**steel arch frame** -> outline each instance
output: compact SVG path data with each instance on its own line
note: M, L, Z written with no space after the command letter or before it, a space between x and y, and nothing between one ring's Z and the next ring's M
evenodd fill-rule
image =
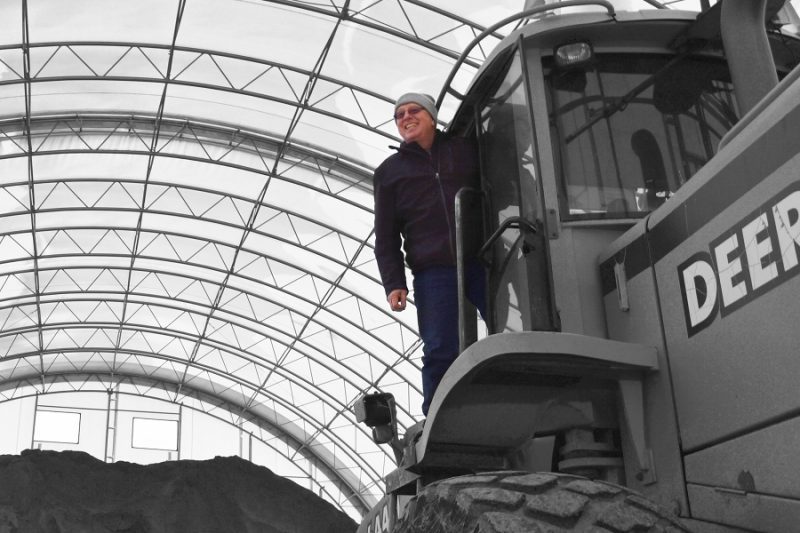
M122 393L173 403L202 413L235 427L242 428L245 421L277 438L298 454L325 473L327 478L338 488L341 494L361 513L365 513L376 503L376 499L362 490L353 490L354 486L370 489L370 485L366 485L344 474L330 464L332 460L323 461L318 454L310 452L308 442L277 426L270 422L274 418L268 415L253 413L250 418L242 419L240 415L240 406L235 405L206 390L193 387L184 387L182 391L178 391L177 385L163 380L151 379L146 376L119 374L115 375L77 371L73 373L64 373L49 376L45 383L25 377L3 382L0 391L0 404L36 395L59 394L74 392L91 392L107 394L123 385L137 387L146 383L148 392L156 388L164 392L165 396L143 393ZM222 409L231 416L227 420L208 409L185 405L186 398L194 399L203 405L212 405L217 409ZM6 396L3 392L9 390L17 390L26 385L35 391L31 394L13 394ZM255 437L264 444L291 461L281 450L263 438ZM54 386L63 383L72 386L71 390L53 390ZM318 484L329 496L331 500L336 501L336 496L330 493L322 484ZM85 389L87 384L95 384L102 385L93 390ZM313 473L299 466L310 478L314 479Z
M323 358L315 357L311 353L320 352L319 348L296 339L305 348L296 350L302 355L322 366L354 388L358 390L362 388L333 367L329 366ZM119 303L118 299L113 301L112 296L125 296L122 292L114 293L107 291L99 291L95 298L86 298L62 299L50 300L51 293L44 295L44 304L63 303L68 304L78 302L83 303L92 302L103 303L110 302ZM226 345L209 339L208 344L217 348L217 344L228 347L225 352L249 362L260 362L267 366L271 365L270 361L256 355L250 355L246 348L240 346ZM133 292L128 294L141 298L150 298L154 300L131 300L137 305L156 308L163 308L191 312L177 305L171 306L159 303L158 298L152 295ZM43 330L54 330L56 324L61 324L60 330L67 329L71 324L77 329L95 328L102 329L105 323L72 322L65 322L59 323L50 322L41 326ZM277 334L281 331L271 326L264 326L267 331L274 331L276 335L272 336L266 334L261 330L249 326L245 323L226 322L259 335L263 335L265 339L285 344L284 340ZM0 336L0 340L10 335L17 335L26 333L29 329L20 327L12 329L6 329ZM10 309L17 309L24 314L20 307L35 305L35 304L25 302L15 303L13 305L0 307L0 312ZM394 368L387 362L378 361L384 364L386 370L380 374L378 379L372 381L378 381ZM139 326L144 331L150 331L147 324L139 324L127 320L125 324L131 327ZM178 299L170 299L184 305L195 303ZM229 312L225 314L245 319L242 315ZM73 294L87 295L94 295L95 293L81 292ZM196 336L185 335L177 338L195 338ZM160 331L168 332L170 331L165 325ZM57 295L72 294L72 292L61 292ZM239 354L239 352L247 353L247 357ZM397 375L398 378L405 379L403 375ZM323 329L327 329L324 324L320 324ZM404 408L400 411L408 414ZM298 377L302 381L306 381L302 377ZM7 356L4 360L12 359ZM196 312L197 316L203 313ZM367 353L362 347L363 353ZM158 333L158 330L151 332ZM374 382L369 384L374 386Z
M49 135L59 135L54 129L48 133L42 128L49 119L53 123L53 117L37 117L32 114L33 84L64 80L115 80L108 76L83 76L45 77L31 71L31 51L51 46L55 47L54 54L65 48L75 55L74 46L128 46L128 52L135 49L144 54L143 48L160 48L168 53L167 64L161 77L115 78L162 84L161 99L157 113L147 120L151 128L147 134L137 137L147 148L143 151L129 152L148 157L147 171L142 182L142 194L139 211L139 221L135 228L125 229L135 233L135 244L129 257L130 261L127 267L98 264L97 269L110 268L128 271L128 281L122 294L123 310L117 327L117 338L113 348L116 354L123 352L121 338L126 326L125 321L127 305L137 303L131 280L138 249L139 236L147 231L142 225L142 215L147 211L145 204L148 187L160 185L151 176L150 171L156 158L164 156L221 164L226 163L214 160L206 150L209 160L165 153L164 148L185 130L179 129L172 135L170 128L177 122L164 115L164 103L167 90L170 86L184 84L214 91L233 91L253 97L263 98L294 107L295 111L285 135L263 135L257 139L263 146L270 145L272 165L258 171L266 177L266 182L248 220L243 227L243 235L223 280L219 285L217 295L205 316L205 326L197 338L192 357L185 361L187 367L198 364L194 356L203 342L211 342L207 333L212 316L219 310L222 297L232 278L237 275L233 268L239 251L243 250L247 235L257 231L254 225L267 191L272 180L281 178L278 165L287 162L292 166L304 164L305 156L317 163L321 158L331 163L329 169L336 168L340 170L337 180L349 176L359 176L350 181L350 186L362 188L370 169L355 161L348 161L340 155L327 155L324 148L300 145L294 138L294 129L304 112L309 111L323 115L341 122L358 126L385 138L397 138L379 128L387 125L390 121L369 121L359 102L359 98L374 98L390 107L391 100L364 88L322 75L322 70L337 30L344 23L353 24L397 38L413 46L425 49L452 60L458 57L458 52L437 43L442 37L466 27L474 36L483 31L482 27L423 2L406 0L405 4L397 1L411 30L407 31L379 22L368 11L377 4L390 3L394 0L378 0L358 11L351 11L347 0L340 7L331 2L332 9L326 9L310 2L271 0L261 0L266 4L274 4L330 17L334 22L330 35L313 69L303 70L285 64L260 62L270 68L295 72L306 78L304 90L296 92L290 84L295 100L284 99L268 94L248 93L244 90L206 83L176 81L180 74L173 76L173 59L177 53L195 53L212 59L224 56L231 60L259 62L254 59L210 50L182 48L175 45L187 0L178 0L171 45L145 45L141 43L34 43L30 38L27 0L22 0L22 43L18 46L6 46L3 50L19 49L22 57L22 73L15 72L20 79L0 83L0 85L22 84L24 94L24 118L4 121L3 126L8 128L15 122L17 133L3 130L0 134L13 141L21 153L9 157L23 156L27 161L28 208L23 214L30 217L30 232L33 237L37 232L37 215L49 212L38 208L36 186L42 183L37 178L34 168L35 157L41 154L70 153L123 153L110 150L93 149L88 143L85 150L66 150L60 152L41 150ZM35 325L31 330L36 332L38 347L30 356L39 358L39 377L43 391L50 377L46 372L43 358L46 354L43 332L49 329L42 314L42 306L47 304L52 293L41 291L39 273L51 268L41 266L40 261L56 259L56 256L47 256L40 253L36 240L32 237L30 260L34 274L32 297L36 312ZM427 39L420 36L410 15L403 5L412 6L453 21L455 26ZM362 122L340 114L327 111L319 105L327 98L341 91L348 91L361 109ZM196 133L202 127L204 131L226 132L238 138L255 139L255 135L213 124L202 124L198 121L192 124L197 128L191 132ZM313 102L309 99L318 81L330 83L335 87L334 91ZM256 395L266 386L266 381L257 387L253 396L245 402L240 414L257 411L262 405L252 405ZM349 271L357 271L354 261L358 254L354 254L338 279L332 281L331 286L341 288L342 277ZM324 305L323 301L313 303L313 310L307 317L305 324L311 323ZM391 370L419 344L412 344L394 363L386 363ZM188 383L185 377L174 384L177 396ZM315 193L328 194L340 201L346 201L346 197L319 189L313 189ZM83 123L68 134L83 140L80 133L85 131ZM319 452L304 444L303 448L319 461ZM128 125L141 118L133 113L128 115ZM73 120L82 121L89 119L88 115L72 115ZM359 241L362 249L368 247L368 236ZM205 151L204 142L195 134L195 140ZM478 66L479 60L469 59L468 64ZM301 340L298 334L294 339L292 349ZM78 254L68 254L57 258L78 257ZM58 299L59 302L80 301L77 297L72 300ZM107 255L98 254L93 257L107 259ZM62 264L59 268L66 270L73 267ZM326 429L317 424L318 434ZM259 143L253 143L254 150L258 152ZM181 118L185 126L192 121ZM296 184L312 189L298 180ZM89 65L77 53L80 62ZM301 155L299 160L291 159L297 154ZM330 230L344 235L331 226ZM100 115L94 115L96 125ZM60 379L65 374L51 377ZM89 294L85 290L77 294ZM307 269L306 274L315 275ZM363 504L359 509L365 511ZM115 231L124 231L118 227ZM331 438L338 438L332 433ZM343 483L348 483L340 476ZM380 482L373 478L373 483Z
M71 349L55 348L14 355L4 360L11 361L24 361L30 357L43 356L56 356L61 354L78 353L102 354L114 351L104 347L95 347L89 346ZM314 439L321 433L318 431L312 433L310 438L303 438L291 422L281 424L276 421L284 417L271 409L272 417L266 420L274 420L271 426L276 434L286 434L305 447L313 448ZM137 364L143 367L142 362L151 359L166 362L173 362L181 365L185 364L185 360L157 353L122 349L119 353L137 358ZM293 405L287 400L265 392L265 396L276 404L287 408L289 412L310 423L312 427L317 428L325 424ZM192 366L208 374L227 378L244 388L255 389L259 386L226 373L222 370L194 362ZM342 439L331 433L331 441L337 441L352 462L361 465L373 479L380 474L368 466L364 467L363 462L358 460L358 452L342 445ZM166 376L157 369L149 374L144 372L138 375L151 377L158 374L159 380L173 383L177 388L175 398L179 397L184 387L195 388L196 378L183 383L166 380ZM263 417L259 412L263 410L265 404L261 404L256 408L241 402L236 404L239 419L245 420L244 414ZM46 373L46 377L65 376L88 373L99 374L103 369L87 368L79 370ZM25 373L21 372L13 378L19 380L42 379L42 375L32 372ZM107 374L111 380L129 373L118 369L113 369ZM319 458L327 467L334 469L333 461L329 459ZM130 331L141 332L146 330L133 326L124 329ZM344 483L349 484L348 476L336 476ZM314 389L313 384L307 382L305 389L310 392ZM358 431L368 437L367 431L358 427ZM348 410L343 410L336 416L343 416ZM94 329L96 326L87 326L81 329ZM214 391L213 386L209 386L206 392ZM357 425L354 418L351 421L354 427ZM36 370L29 362L27 367ZM139 361L139 357L145 358Z
M74 268L103 269L128 270L130 271L139 270L130 266L126 267L118 265L109 265L107 254L92 253L83 255L79 254L61 254L54 256L43 253L38 253L34 250L32 254L24 260L27 264L32 259L35 263L32 269L12 270L5 272L5 276L16 276L31 273L37 275L42 272L53 270L69 270ZM75 182L90 181L108 183L120 183L126 180L114 178L106 180L102 179L69 178L61 180L55 179L11 182L5 184L2 188L11 187L18 187L28 185L29 189L45 184L69 184ZM88 145L82 150L71 150L49 151L44 148L42 143L34 150L32 141L29 145L32 151L13 154L8 154L1 157L5 159L16 157L27 157L31 162L35 160L37 156L44 155L70 153L107 153L103 150L92 150ZM73 212L80 209L71 206L51 209L43 209L40 205L31 210L30 206L21 213L16 211L8 213L4 216L15 216L20 214L34 216L38 214L50 212L54 213L65 212ZM44 305L51 302L53 294L38 288L34 292L32 305L34 305L39 309ZM81 132L85 132L88 127L93 127L92 118L102 121L108 121L108 116L100 117L74 116L73 119L81 122L82 126ZM50 117L39 122L35 119L27 122L32 125L47 124L50 126L45 135L56 135L52 125L55 121L64 120L61 118L54 119ZM127 295L131 304L136 304L145 303L149 306L153 306L157 304L151 301L143 302L139 302L136 296L137 293L129 287L121 295ZM166 235L171 234L196 239L197 237L188 233L182 234L177 232L146 230L139 228L139 233L155 233L159 235ZM78 230L82 226L65 226L58 229L40 227L32 230L38 231L57 232L55 231L68 232ZM43 359L45 352L42 340L39 341L41 348L38 352L40 360L41 375L39 376L42 381L46 380L47 373L44 369ZM132 232L137 230L131 227L122 226L114 227L99 228L91 226L84 226L85 228L96 229L104 229L115 232ZM37 325L30 329L36 330L41 338L42 332L53 328L48 324L46 326L40 315L37 319ZM97 261L96 264L87 265L84 263L71 264L68 258L80 258L82 259L88 256ZM72 300L64 298L62 294L57 301L63 303L68 303L71 301L84 301L87 299L76 297L79 295L90 295L91 293L86 290L81 293L76 293ZM264 384L258 385L253 386L253 394L250 401L246 402L247 407L253 408L252 403L252 399L256 398L259 393L264 393ZM58 266L44 267L36 264L36 260L52 260L56 258L59 260ZM159 185L166 187L172 186L176 187L191 188L183 185L166 182L151 181L148 185L155 186ZM328 231L335 232L341 234L341 230L335 228L329 225L323 224L318 221L306 218L305 219L323 227ZM309 270L286 262L284 263L295 269L302 271L304 275L315 276L319 275ZM209 283L216 282L212 279L207 277L191 276L187 276L183 273L183 277L189 277L194 280ZM335 258L327 257L327 260L331 260L344 267L346 271L351 270L357 272L352 263L348 265L344 265ZM20 137L31 139L38 139L36 129L30 128L27 135L20 135ZM220 191L216 191L199 188L194 189L201 190L224 197L231 197L232 195ZM153 151L146 152L143 150L129 152L141 156L147 156L152 157L154 153ZM13 306L20 307L29 303L24 299L15 298ZM205 314L208 320L220 306L211 306ZM213 244L220 246L233 247L231 243L223 241L212 241ZM325 431L325 426L318 421L316 421L317 434ZM198 136L193 135L182 140L190 142L200 142ZM4 236L19 234L27 234L29 230L19 230L15 232L7 232ZM123 134L116 125L109 125L108 128L112 130L111 136L116 132ZM267 175L268 173L262 169L254 169L246 168L248 172L257 172L261 174ZM192 360L187 361L181 360L177 362L189 366L197 364ZM131 327L123 321L115 326L121 329ZM338 287L346 291L353 297L358 298L357 294L349 291L346 287ZM263 202L259 205L275 209L279 207ZM293 246L299 246L298 242L293 242L284 238L284 242ZM237 276L242 276L232 270L234 262L231 262L231 266L228 273ZM205 163L226 164L218 161L201 160L197 159ZM7 139L14 140L14 137L8 133L8 127L4 133ZM152 259L165 263L164 257L153 256ZM146 207L138 209L143 212L154 212L153 210ZM144 187L142 183L135 180L128 180L128 183L133 183ZM341 160L335 159L330 160L332 165L340 164ZM164 270L163 273L176 276L181 274ZM277 257L270 257L270 260L281 262L283 258ZM357 325L346 317L339 316L339 318L344 319L352 325ZM117 257L120 258L132 257L136 254L132 252L130 256L126 254ZM358 342L348 337L348 341L358 346ZM197 343L198 347L202 342L203 336L199 336ZM135 257L143 258L147 258L147 254L139 254ZM319 304L307 299L307 303L318 306ZM285 302L273 301L279 305L285 307ZM346 406L339 406L340 416ZM183 122L183 127L190 127L191 123ZM387 372L391 371L392 365L387 363ZM18 259L5 261L2 263L4 264L17 261ZM344 234L347 237L356 240L354 235ZM8 331L7 334L11 334L20 333L20 331ZM372 307L372 304L365 300L363 301L367 306ZM334 199L341 200L337 195L331 195ZM373 473L373 482L377 483L374 471ZM318 158L318 154L314 153L310 157ZM301 217L303 216L298 213L288 213ZM118 344L117 351L124 351ZM77 135L69 127L71 135ZM184 261L174 261L178 264L184 264ZM366 241L361 240L362 246L366 245ZM334 434L331 438L336 441L337 437ZM239 249L246 250L240 243ZM251 227L249 231L259 232ZM270 235L271 238L279 238L275 235ZM296 298L299 296L293 294L291 298ZM383 314L388 316L387 312L379 311ZM330 192L319 191L325 194L330 194ZM357 179L355 183L364 183ZM243 226L239 225L237 229L243 229ZM300 148L294 147L293 150L297 151ZM294 181L295 184L302 184L298 181ZM284 179L284 177L277 178L272 176L275 179ZM282 289L275 285L274 289ZM241 319L246 320L246 317L240 316ZM299 337L295 339L295 345L298 341ZM195 218L203 219L202 215ZM361 329L369 334L367 329ZM123 133L128 136L128 131ZM18 128L10 128L18 131ZM238 135L244 135L240 131ZM177 157L170 154L169 157ZM262 137L259 141L264 142ZM292 381L297 383L296 378ZM19 147L19 143L14 142ZM257 253L254 249L252 253ZM208 269L208 265L203 268ZM152 294L147 296L152 298ZM309 391L313 390L309 386ZM310 321L313 317L309 316ZM297 349L296 345L293 349Z

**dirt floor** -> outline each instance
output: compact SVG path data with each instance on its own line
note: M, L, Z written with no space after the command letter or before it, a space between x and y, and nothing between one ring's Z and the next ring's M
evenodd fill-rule
M0 455L0 533L98 533L115 532L138 533L252 533L353 533L357 526L353 520L311 492L261 467L237 457L220 457L205 461L174 461L148 465L125 463L106 464L83 452L26 451L19 455Z

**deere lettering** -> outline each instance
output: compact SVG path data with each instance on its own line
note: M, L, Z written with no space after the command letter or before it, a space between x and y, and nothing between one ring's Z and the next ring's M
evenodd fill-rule
M724 317L761 294L765 293L800 271L800 184L794 184L718 238L710 243L709 251L696 253L678 267L678 271L688 335L690 337L707 327L720 315Z

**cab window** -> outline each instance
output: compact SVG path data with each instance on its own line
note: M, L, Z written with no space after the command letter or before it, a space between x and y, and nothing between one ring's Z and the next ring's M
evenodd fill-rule
M634 218L644 216L665 201L713 156L721 139L738 119L729 73L723 62L712 58L705 58L636 54L598 55L586 66L573 69L557 68L549 58L544 63L551 133L559 177L563 219Z

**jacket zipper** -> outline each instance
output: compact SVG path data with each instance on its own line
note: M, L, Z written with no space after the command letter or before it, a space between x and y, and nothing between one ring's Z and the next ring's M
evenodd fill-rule
M443 209L448 231L448 241L451 253L451 257L454 263L456 263L457 259L453 241L454 231L449 217L446 198L439 170L440 166L440 158L437 150L437 163L435 168L433 164L433 155L430 153L431 166L434 171L434 176L438 186Z

